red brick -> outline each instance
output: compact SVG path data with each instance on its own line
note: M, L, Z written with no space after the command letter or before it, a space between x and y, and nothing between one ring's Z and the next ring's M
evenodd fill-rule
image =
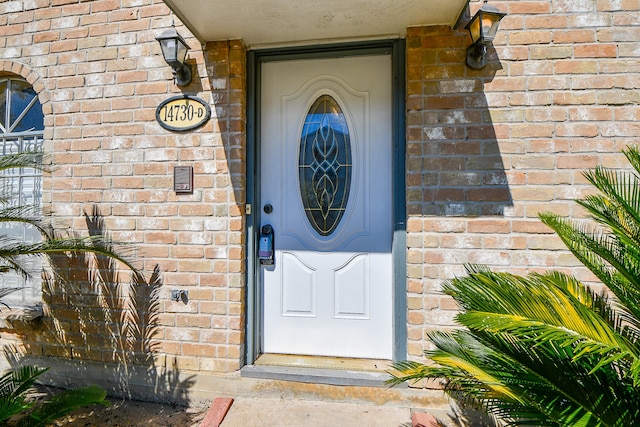
M523 45L538 44L549 43L551 40L551 31L537 31L520 31L522 32L515 31L511 32L508 36L510 44L515 45L521 44Z
M46 32L38 33L34 34L34 43L41 43L54 41L58 40L60 36L60 32L56 31L49 31L51 32Z
M115 10L120 6L120 0L99 0L91 2L91 12L93 13L102 12L106 12L110 11Z
M17 24L15 25L7 25L0 27L0 36L6 37L13 36L21 35L23 34L25 30L25 26L21 24Z
M590 138L598 136L599 132L599 126L595 124L581 123L574 123L570 124L557 125L556 129L556 135L560 137L565 137L569 136L576 137L588 137Z
M162 4L157 5L145 6L140 9L140 19L144 18L162 16L169 15L170 11L166 5Z
M553 93L553 100L554 104L561 105L586 105L595 104L597 99L596 97L596 93L592 91L584 92L576 91L571 92L559 92Z
M467 227L467 231L473 233L494 233L501 234L510 232L511 226L510 222L505 220L501 221L491 220L479 220L477 221L470 221Z
M64 39L87 38L88 34L88 29L83 27L79 27L81 28L75 28L62 30L61 33L61 38Z
M75 4L63 7L62 10L62 16L81 15L85 15L90 13L90 5L85 3L81 3L79 4Z
M587 43L596 41L596 32L592 29L570 29L572 30L560 31L554 31L552 37L553 43Z
M559 29L566 28L568 24L568 19L566 15L557 15L553 15L533 16L526 16L524 22L525 27L529 29Z
M554 67L555 73L560 74L577 74L594 73L598 72L598 61L572 60L559 60L554 63Z
M133 32L133 31L137 32L141 32L149 29L149 25L147 21L143 20L137 20L133 21L128 21L120 23L119 28L119 32L122 33Z
M89 34L92 37L102 36L112 34L117 34L119 28L117 24L106 24L102 25L98 25L90 27Z
M530 138L535 137L552 137L556 126L552 124L514 124L510 126L511 132L512 137Z
M557 167L560 169L568 168L571 169L580 169L585 170L597 166L599 162L598 157L593 155L564 155L562 156L558 156L557 161Z
M461 96L442 96L438 97L429 97L425 99L425 108L430 109L460 109L464 108L465 101L465 97Z
M530 1L522 0L520 1L512 2L508 2L509 7L508 12L510 14L546 14L551 13L551 5L549 1Z
M211 406L207 412L206 416L200 424L199 427L219 427L227 414L233 403L233 399L229 398L216 398Z
M123 10L115 10L110 13L110 20L113 22L117 22L131 20L137 20L137 10L133 9L125 9Z
M571 46L552 46L545 45L541 46L532 46L530 49L530 59L559 59L570 58L573 56L574 48Z
M600 43L596 44L578 45L574 48L575 58L603 58L608 57L615 58L617 55L617 46L614 44L607 44Z

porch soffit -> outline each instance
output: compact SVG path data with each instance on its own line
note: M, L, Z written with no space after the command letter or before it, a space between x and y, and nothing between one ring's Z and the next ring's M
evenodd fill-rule
M454 25L470 0L296 0L163 0L200 42L231 39L241 39L250 47L307 42L333 41L343 39L357 39L404 36L407 27L422 25Z

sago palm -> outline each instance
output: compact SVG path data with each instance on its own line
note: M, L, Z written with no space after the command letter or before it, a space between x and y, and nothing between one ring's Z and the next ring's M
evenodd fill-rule
M94 404L110 405L105 399L106 392L95 386L71 390L62 391L45 400L36 400L30 396L37 378L48 369L29 366L25 366L6 373L0 377L0 424L5 425L14 425L18 427L44 427L56 420L81 407Z
M444 292L454 298L462 309L455 319L464 328L451 332L433 332L428 335L435 348L425 354L434 363L428 366L415 362L399 362L394 365L392 384L421 379L444 379L447 392L494 415L509 425L562 426L639 426L640 421L640 152L634 146L623 150L632 167L633 171L614 171L599 167L584 174L599 192L578 201L588 212L592 221L578 222L564 219L552 214L541 214L540 219L555 231L575 256L600 279L609 291L598 293L573 277L557 272L522 276L493 272L484 267L468 266L466 276L450 280L443 285Z

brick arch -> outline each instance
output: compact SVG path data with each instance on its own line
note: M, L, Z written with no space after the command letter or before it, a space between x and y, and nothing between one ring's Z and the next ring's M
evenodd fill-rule
M23 78L31 85L37 94L45 116L52 114L51 98L49 93L46 89L42 78L39 74L24 63L8 60L0 60L0 74L11 75L15 75Z

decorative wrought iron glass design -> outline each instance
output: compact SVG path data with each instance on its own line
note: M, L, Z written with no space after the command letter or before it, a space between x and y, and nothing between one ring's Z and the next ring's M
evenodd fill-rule
M350 135L344 113L334 98L328 95L321 95L313 104L306 116L301 135L299 161L299 175L300 191L305 211L309 222L318 233L323 236L328 236L336 229L345 212L348 200L351 183L352 167L352 160Z

